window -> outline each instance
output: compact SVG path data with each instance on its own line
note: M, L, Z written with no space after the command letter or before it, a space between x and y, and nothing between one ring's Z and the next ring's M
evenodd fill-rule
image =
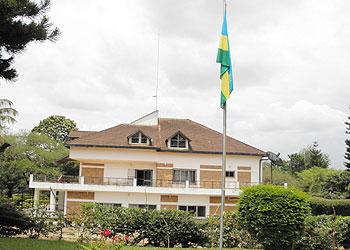
M129 204L129 208L138 208L148 210L154 210L156 209L156 205L136 204Z
M129 144L149 144L149 138L140 132L139 132L129 137Z
M235 171L226 171L226 177L235 177Z
M121 207L121 204L119 203L97 203L97 204L105 206L109 208L114 208Z
M170 144L168 146L172 148L185 148L189 147L187 145L187 140L179 134L176 135L170 139Z
M188 181L193 184L194 183L196 182L196 172L195 170L181 169L174 169L173 172L173 182L176 183L184 183L187 181Z
M205 206L179 206L178 209L183 211L187 211L192 213L197 217L204 217L206 216L205 212L206 208Z

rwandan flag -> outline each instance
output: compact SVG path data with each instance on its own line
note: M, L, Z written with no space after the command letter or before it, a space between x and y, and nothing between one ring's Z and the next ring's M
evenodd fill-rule
M222 109L226 104L226 100L230 97L230 94L233 90L233 80L231 60L230 55L230 51L228 35L227 31L226 12L227 11L225 11L221 34L220 42L218 51L217 56L216 62L221 64L220 72L221 86L221 105Z

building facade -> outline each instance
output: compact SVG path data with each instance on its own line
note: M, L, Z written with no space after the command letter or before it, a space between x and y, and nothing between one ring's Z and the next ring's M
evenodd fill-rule
M222 134L188 119L178 119L158 118L158 113L154 112L129 124L123 124L104 130L96 132L84 131L74 131L69 135L69 139L66 144L70 149L69 158L80 162L79 176L62 176L53 178L45 176L30 176L30 188L35 188L34 199L37 203L41 191L50 191L50 210L62 209L67 214L79 211L81 202L95 202L110 206L135 207L151 209L175 209L191 211L199 218L219 213L220 209L220 200L222 152ZM225 175L226 189L225 210L235 210L240 191L240 187L259 183L261 179L261 170L260 161L265 152L227 136L227 167Z

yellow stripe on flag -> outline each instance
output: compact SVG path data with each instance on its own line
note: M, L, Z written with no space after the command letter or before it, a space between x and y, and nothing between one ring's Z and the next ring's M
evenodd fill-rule
M221 49L227 51L228 51L228 38L227 36L221 35L220 43L219 45L219 49Z
M228 99L230 95L229 76L229 72L227 71L222 75L221 80L221 91L223 95L224 95L226 99Z

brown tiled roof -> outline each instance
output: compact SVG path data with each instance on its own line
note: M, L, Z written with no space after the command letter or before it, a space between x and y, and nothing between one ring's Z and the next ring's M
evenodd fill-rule
M160 118L158 125L143 125L123 124L101 131L79 136L79 138L66 142L67 146L113 147L120 148L147 148L162 151L175 151L197 153L214 153L218 154L222 152L222 134L205 126L188 119L182 119ZM235 139L231 137L227 137L227 154L250 155L256 155L260 156L265 155L265 152ZM190 147L188 151L169 149L166 144L166 139L179 132L188 138ZM139 131L140 131L145 135L152 139L151 145L147 146L129 145L127 137Z
M68 136L68 138L72 139L76 139L82 137L95 133L98 133L95 131L81 131L73 130L75 131L71 131Z

